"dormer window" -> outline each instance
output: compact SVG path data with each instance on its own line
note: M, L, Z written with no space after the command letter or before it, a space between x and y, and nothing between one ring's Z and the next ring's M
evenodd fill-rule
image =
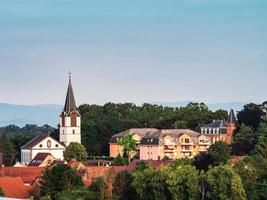
M51 141L49 139L47 142L47 147L51 147Z

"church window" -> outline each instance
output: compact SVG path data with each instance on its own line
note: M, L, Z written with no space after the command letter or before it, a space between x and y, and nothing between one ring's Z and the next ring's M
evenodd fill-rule
M76 122L77 116L77 115L74 111L71 115L71 126L74 127L77 125L77 120Z
M58 144L56 144L55 147L58 147Z
M73 131L73 134L75 134L75 130L73 129L72 133Z
M40 144L39 146L41 149L42 145L42 144Z
M49 139L47 142L47 147L51 147L51 141Z
M65 127L65 117L63 113L62 116L62 127Z

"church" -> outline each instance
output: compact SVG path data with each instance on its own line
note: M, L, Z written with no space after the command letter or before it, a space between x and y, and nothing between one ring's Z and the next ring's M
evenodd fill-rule
M38 157L38 153L50 153L55 159L60 160L64 160L63 153L68 145L72 142L81 143L81 117L76 105L74 94L71 81L71 75L69 75L69 80L66 98L64 108L60 116L60 130L59 141L56 140L49 135L50 134L44 135L38 135L23 146L21 148L21 162L24 164L28 164L36 157Z

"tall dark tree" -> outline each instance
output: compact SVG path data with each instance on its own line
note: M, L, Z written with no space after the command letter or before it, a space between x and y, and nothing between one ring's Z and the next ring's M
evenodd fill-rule
M239 112L238 112L237 116L239 124L244 124L251 127L255 130L258 128L261 121L262 120L263 112L261 105L256 104L252 103L245 105L243 109Z
M0 133L0 152L2 152L3 156L3 162L5 166L12 166L14 162L15 154L15 152L12 144L9 140L5 132L1 133L3 134Z
M209 154L213 157L215 166L216 165L225 164L229 161L231 149L227 143L220 141L219 142L215 142L215 144L214 144L209 148L208 153Z
M194 159L193 163L195 166L197 170L202 171L200 170L208 171L210 166L214 166L215 160L215 159L211 154L203 152L204 153L201 153L195 156Z

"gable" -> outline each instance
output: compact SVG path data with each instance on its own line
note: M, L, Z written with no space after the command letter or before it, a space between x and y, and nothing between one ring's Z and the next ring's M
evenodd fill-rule
M65 149L65 146L50 136L47 136L47 137L39 141L33 146L32 145L32 149Z

